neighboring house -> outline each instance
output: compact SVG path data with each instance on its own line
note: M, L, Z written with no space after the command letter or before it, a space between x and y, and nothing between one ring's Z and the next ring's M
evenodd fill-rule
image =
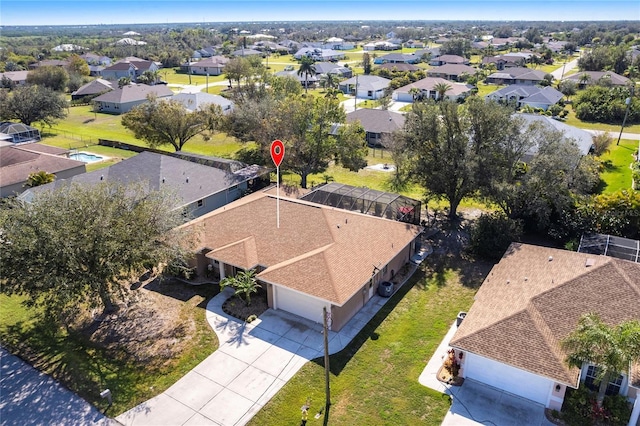
M41 67L48 66L61 67L65 67L69 65L70 64L66 61L62 60L51 59L49 60L44 60L37 62L29 64L29 68L34 69Z
M380 282L391 279L410 259L416 249L415 240L423 230L417 226L299 200L279 197L279 228L276 221L276 197L262 193L257 193L193 221L186 225L199 234L199 244L195 264L199 275L210 269L216 278L234 276L238 271L256 269L256 278L266 291L269 307L286 311L319 323L323 321L323 307L331 314L330 330L338 331L374 296Z
M134 107L148 101L148 96L153 95L157 98L171 97L174 93L170 89L164 85L149 86L144 84L125 85L124 86L103 94L91 100L95 105L96 111L105 113L122 114L128 112Z
M450 55L445 55L437 56L431 58L430 65L433 66L440 66L448 64L458 64L467 65L469 64L469 60L461 56L457 55Z
M140 46L145 45L148 43L143 41L138 41L134 39L130 38L123 38L119 40L114 43L119 46L129 46L127 45L134 46Z
M89 97L94 97L101 94L108 92L114 89L114 84L110 81L98 78L82 86L75 91L71 95L71 99L76 100Z
M367 51L382 50L384 51L397 50L401 48L401 44L388 40L386 41L370 42L363 45L363 50Z
M406 63L383 63L376 68L391 70L389 71L410 72L417 71L421 69L417 66L412 64Z
M385 145L385 139L390 138L393 132L401 129L404 125L405 118L403 114L398 113L387 110L383 110L364 108L348 113L346 116L347 123L360 122L366 133L366 141L369 146L374 147L380 147Z
M547 73L537 70L521 67L514 67L493 73L487 77L486 82L489 83L504 85L520 84L525 85L536 85L543 81Z
M345 41L344 39L336 37L331 37L324 41L323 48L327 49L340 50L349 50L355 48L355 44L350 41Z
M353 70L332 62L318 62L314 64L317 75L332 74L336 75L343 78L349 78L353 76Z
M568 76L562 80L570 80L576 82L581 89L589 85L594 85L599 83L605 79L609 81L612 86L627 86L632 84L631 80L612 71L582 71Z
M427 77L394 90L392 96L395 101L412 102L416 99L438 99L439 95L435 87L439 84L446 84L450 87L445 94L446 99L455 100L467 97L472 93L473 86L461 83L455 83L442 78L432 77ZM420 92L414 95L412 89L416 89Z
M413 48L422 49L425 47L425 43L420 41L409 40L403 45L407 48Z
M166 188L174 192L178 198L176 208L184 208L194 217L198 217L223 206L242 197L245 191L264 174L266 169L255 166L247 166L234 172L207 165L207 157L194 157L190 160L178 158L181 153L174 155L159 154L146 151L108 167L87 173L79 174L68 179L58 179L52 183L33 188L23 193L20 198L28 202L42 191L50 191L72 184L91 185L103 182L115 182L125 184L139 183L149 192Z
M391 53L378 57L373 60L374 64L395 63L403 63L414 64L420 62L420 57L413 54Z
M149 71L155 72L159 70L159 68L155 62L146 60L142 60L138 58L127 58L124 60L119 61L114 64L103 69L101 73L102 77L109 80L117 81L121 78L130 78L132 82L136 82L138 77L140 77L144 72Z
M324 49L312 47L304 47L300 49L293 55L295 59L299 60L303 57L307 57L311 58L316 61L336 61L345 58L345 53L331 49Z
M355 94L355 98L378 99L385 95L385 91L389 86L391 80L381 77L370 75L363 75L350 78L339 83L339 90L346 94Z
M556 89L550 86L546 87L533 86L529 85L515 84L500 89L485 96L486 99L494 100L503 103L512 104L518 108L527 105L536 108L541 108L546 111L550 106L555 104L565 96Z
M0 80L5 77L9 79L16 86L21 86L26 84L27 76L30 71L8 71L0 74Z
M308 88L315 87L319 79L317 75L310 75L312 74L307 75L303 74L299 75L297 70L292 70L290 71L283 71L277 72L273 75L280 77L290 77L295 79L299 81L304 88L306 84Z
M224 114L228 114L233 110L234 104L233 102L221 96L200 92L194 93L180 93L164 99L169 100L174 100L180 102L188 111L194 111L205 107L211 104L214 104L219 106Z
M101 76L104 68L109 66L113 63L110 58L106 56L100 56L96 54L92 53L86 53L80 56L80 57L86 61L89 67L91 76Z
M217 55L199 61L193 62L188 63L186 68L188 73L196 75L205 75L216 76L221 75L224 71L224 66L230 61L226 57Z
M581 369L567 366L566 355L559 343L575 328L582 314L596 313L609 325L640 318L640 264L614 258L545 247L514 243L493 268L476 294L475 301L450 342L461 362L460 376L473 379L543 405L549 409L560 410L567 388L577 388L581 381L593 382L593 366L586 364ZM640 365L636 364L609 384L610 392L625 395L637 406L629 425L636 425L640 408Z
M0 140L6 144L10 143L13 144L18 144L36 142L40 141L41 139L40 131L36 128L22 123L8 122L0 122Z
M235 51L232 52L231 55L237 57L258 56L262 56L263 52L253 49L248 48L244 49L239 49Z
M517 114L517 116L523 119L529 125L534 123L538 123L550 130L562 132L566 138L573 140L577 145L582 156L588 155L593 146L593 135L587 131L564 123L546 115L532 114ZM537 153L538 147L536 146L527 151L521 161L528 162Z
M523 55L509 54L505 55L501 55L489 57L484 57L482 60L482 66L483 68L490 64L495 64L496 70L500 71L509 68L519 67L521 68L525 66L527 62L527 57Z
M51 50L54 52L68 52L85 50L86 49L78 45L72 44L62 44L60 45L54 46Z
M67 158L68 150L36 143L32 143L16 146L0 146L0 197L6 197L22 193L26 188L24 187L30 174L42 171L55 174L56 179L64 179L86 172L85 163Z
M463 75L475 75L476 69L470 66L462 64L446 64L441 66L435 67L427 70L427 76L432 77L436 77L441 78L452 81L460 81Z

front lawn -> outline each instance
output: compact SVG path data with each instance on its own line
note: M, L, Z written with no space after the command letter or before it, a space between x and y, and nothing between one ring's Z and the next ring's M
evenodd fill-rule
M629 166L633 160L632 156L638 149L639 141L624 140L623 138L618 146L614 143L610 146L609 151L600 157L603 167L600 177L602 184L600 189L602 193L612 193L624 189L631 189L631 177L632 173Z
M472 304L476 286L480 283L487 270L469 272L476 265L456 259L451 268L444 268L437 272L432 269L420 271L402 288L393 297L344 350L330 357L331 371L331 407L323 424L338 425L439 425L450 406L449 397L418 384L418 377L460 311L466 311ZM324 361L320 358L306 364L252 420L249 425L284 424L297 424L300 419L300 408L307 399L311 400L309 417L312 424L320 424L324 416L314 422L313 417L324 405Z
M612 124L593 122L582 121L575 116L575 113L571 107L566 109L569 113L564 122L567 124L584 129L613 132L616 136L616 141L621 128L621 123ZM636 124L634 125L629 125L625 126L624 131L626 133L640 133L640 124Z

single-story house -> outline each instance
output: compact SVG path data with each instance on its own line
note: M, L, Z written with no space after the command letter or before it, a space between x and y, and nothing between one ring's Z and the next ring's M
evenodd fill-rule
M0 122L0 141L1 141L7 144L19 144L37 142L41 140L40 131L36 128L22 123L10 122Z
M143 84L133 84L131 85L126 85L121 88L117 88L92 99L97 111L106 113L121 114L128 112L134 107L148 101L148 96L152 94L157 98L171 97L174 93L165 85L160 85L150 86Z
M438 56L432 58L429 65L436 66L441 66L447 64L458 64L467 65L471 62L469 60L463 57L458 55L453 55L448 54L444 55Z
M205 75L216 76L221 75L224 71L224 66L229 62L229 58L222 56L216 55L218 56L214 56L194 62L189 62L186 66L187 71L189 74L200 75Z
M280 77L288 77L293 78L300 82L303 88L306 84L308 88L315 87L319 79L317 75L304 75L306 74L299 75L297 70L293 70L289 71L283 71L277 72L273 75Z
M347 113L346 118L347 122L351 123L359 121L363 127L366 133L366 141L369 146L374 147L380 147L385 145L383 138L390 137L392 133L403 128L405 119L404 115L393 111L363 108Z
M26 188L24 187L30 174L42 171L54 174L57 179L66 179L86 172L85 163L68 158L68 150L37 143L30 143L17 146L0 146L0 197L6 197L22 193Z
M514 84L535 85L543 81L547 73L537 70L521 67L513 67L497 72L495 72L488 76L486 80L487 83L502 84L510 85Z
M410 72L419 71L421 68L415 65L407 63L382 63L375 68L386 69L390 71L405 72Z
M349 78L353 76L353 72L351 68L347 68L332 62L318 62L314 64L317 75L329 74L333 74L345 78Z
M374 296L380 281L391 280L416 251L416 239L423 230L418 226L294 199L279 197L279 228L276 216L276 197L262 193L256 193L184 225L198 232L200 248L194 261L198 273L203 274L209 269L219 279L235 275L238 271L256 269L258 281L266 290L269 307L289 312L316 322L323 322L323 307L331 314L330 330L338 331Z
M425 43L421 41L418 41L412 40L411 39L404 43L404 47L409 48L423 49L425 47Z
M628 86L632 84L631 80L612 71L583 71L567 76L562 80L570 80L576 82L581 89L589 85L598 84L602 79L606 79L614 86Z
M64 60L50 59L46 60L44 60L29 64L29 68L34 69L41 67L49 66L60 67L67 67L69 64L69 62Z
M392 41L386 40L388 41L383 41L371 42L367 43L362 46L364 51L384 50L386 51L393 50L397 50L401 48L401 44Z
M130 78L133 83L146 71L158 71L159 69L158 65L154 62L137 58L125 58L108 67L104 68L101 72L102 78L116 81L122 78Z
M178 198L176 207L186 209L193 218L210 212L242 197L247 189L255 185L268 170L262 167L245 165L234 172L210 165L206 157L189 156L182 153L167 155L145 151L132 157L105 168L63 179L58 179L52 183L32 188L22 194L21 199L28 202L41 191L49 191L71 184L91 185L102 182L117 182L125 184L140 183L144 185L144 189L150 191L159 190L166 187L177 194Z
M489 64L495 64L496 70L500 71L506 68L523 67L526 65L528 57L526 55L510 54L500 55L488 57L484 57L482 60L482 67L485 67Z
M17 86L21 86L26 84L27 76L30 71L8 71L0 74L0 80L6 78L11 81L13 85Z
M66 43L60 45L54 46L54 47L50 49L54 52L68 52L85 50L85 48L81 46L74 44Z
M300 49L293 55L295 59L299 60L303 57L307 57L311 58L316 61L336 61L345 58L345 53L331 49L325 49L310 47L304 47Z
M516 84L504 87L485 96L486 99L494 100L503 103L512 103L517 107L521 107L527 105L536 108L540 108L547 110L550 106L555 104L565 96L562 93L553 87L543 87L528 85Z
M108 57L103 55L98 55L91 52L87 52L79 56L89 65L98 65L109 66L112 64L112 60Z
M536 123L546 127L551 130L562 132L566 138L572 139L577 145L582 156L588 155L593 146L593 135L587 131L567 124L546 115L532 114L519 114L517 116L524 120L529 125ZM522 161L528 162L537 152L538 147L532 147L525 155Z
M385 55L380 56L374 59L374 64L395 63L403 63L414 64L420 62L420 57L413 54L394 53L390 53Z
M258 50L247 48L242 48L244 49L239 49L232 52L231 55L237 57L258 56L262 56L263 54L264 53Z
M339 83L339 90L346 94L355 94L355 98L378 99L385 95L385 91L389 86L391 80L382 77L370 75L363 75L350 78Z
M514 243L493 268L476 294L475 301L450 342L461 362L460 375L536 402L554 410L560 410L567 388L577 388L581 381L593 383L594 366L586 363L581 368L569 367L565 360L567 355L560 346L560 342L576 328L579 318L586 313L597 313L607 324L614 325L627 320L640 319L640 264L620 259L545 247ZM635 405L634 416L629 424L636 425L640 411L640 365L636 364L609 383L609 393L626 395Z
M394 100L404 102L413 102L415 98L428 99L438 99L439 94L435 89L436 85L444 83L450 87L445 94L445 97L451 100L455 100L467 97L472 93L473 86L461 83L455 83L442 78L432 77L427 77L394 90L392 96ZM415 97L412 89L418 89L419 93Z
M233 110L234 106L234 102L219 95L215 95L202 92L197 92L195 93L180 93L176 94L171 97L162 98L168 100L174 100L180 102L184 107L186 109L190 111L194 111L212 104L218 105L222 109L223 114L227 114Z
M98 78L82 86L75 91L71 95L71 99L74 100L83 99L81 98L96 96L110 91L114 89L114 84L110 81Z
M330 37L323 43L323 48L327 49L340 50L349 50L355 48L355 44L350 41L345 41L344 39L336 37Z
M473 75L476 73L476 69L470 66L462 64L446 64L441 66L435 67L427 70L427 76L432 77L436 77L441 78L452 81L460 81L463 75Z
M118 46L140 46L145 45L148 43L147 42L135 40L135 39L127 37L120 39L114 43Z

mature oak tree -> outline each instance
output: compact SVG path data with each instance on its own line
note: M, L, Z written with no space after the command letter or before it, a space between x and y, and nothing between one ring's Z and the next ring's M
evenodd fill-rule
M146 141L151 148L169 144L177 151L181 150L188 141L197 135L215 130L221 117L221 112L219 106L213 105L191 112L187 111L181 103L173 100L159 100L152 98L123 115L122 120L123 126L132 131L136 138Z
M64 68L55 66L42 66L28 73L26 80L28 84L37 85L41 85L54 90L61 92L65 90L70 77Z
M69 185L56 190L37 192L31 203L17 204L13 208L0 211L0 267L2 271L2 293L27 296L27 305L44 307L45 312L64 323L79 305L103 307L105 311L113 311L117 301L125 292L122 282L134 272L178 258L184 258L190 252L188 231L175 227L184 221L181 210L176 208L175 196L163 191L150 192L141 187L102 183L88 186Z
M40 121L50 126L60 119L66 117L67 102L62 95L46 87L34 85L29 85L16 88L9 93L0 90L0 119L5 120L18 120L26 125L30 125L34 122Z

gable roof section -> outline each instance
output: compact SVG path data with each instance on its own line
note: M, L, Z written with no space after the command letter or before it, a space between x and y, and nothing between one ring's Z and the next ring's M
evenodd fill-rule
M109 81L102 79L98 78L82 86L72 93L72 95L77 96L83 96L99 94L100 93L113 90L113 84Z
M389 86L391 80L382 77L371 75L359 75L361 76L351 78L340 82L340 86L353 85L357 84L359 90L369 90L376 91L381 90Z
M10 146L0 147L0 185L7 186L26 181L29 174L41 171L55 174L62 171L86 166L83 162L44 152L47 148L42 148L41 152L37 152L38 148L29 149L27 145L22 146Z
M496 72L488 76L488 78L496 79L513 80L517 79L521 80L538 81L542 81L547 73L537 70L533 70L528 68L520 67L514 67L503 70Z
M439 74L454 75L459 75L465 73L471 75L475 75L476 69L470 66L462 64L446 64L444 65L438 66L427 70L427 75Z
M629 319L638 319L640 311L640 265L617 259L543 247L513 243L499 263L494 266L476 295L475 302L451 341L451 346L467 351L543 376L572 387L577 387L580 371L576 368L570 368L564 362L566 355L560 347L560 343L575 327L581 315L595 311L609 324L616 324Z
M615 85L625 86L631 84L631 80L612 71L580 71L580 72L570 75L564 78L566 80L570 80L580 82L584 74L588 75L590 79L587 83L592 84L596 83L602 78L609 78L612 84Z
M359 120L365 130L365 131L373 133L391 133L403 127L405 119L404 115L402 114L387 110L380 110L374 109L362 108L346 114L347 123L351 123Z
M394 69L401 72L408 71L417 71L421 69L415 65L408 63L401 63L397 62L395 63L391 63L387 62L379 65L378 64L376 68L388 69L389 70L394 70Z
M522 118L529 124L536 122L540 123L546 127L562 132L565 136L574 140L578 146L583 155L587 155L590 151L593 144L593 139L592 134L584 130L559 121L548 116L533 114L518 114L517 116ZM537 152L537 148L533 151Z
M472 90L472 86L461 83L457 83L438 77L427 77L396 89L395 92L405 93L409 93L411 89L416 88L423 91L435 91L435 87L437 84L444 83L450 87L445 94L449 96L457 96L468 93Z
M93 99L95 102L128 103L142 100L146 100L148 95L153 94L159 98L169 96L173 96L174 92L165 85L160 85L150 86L143 84L133 84L124 86L103 94Z
M199 234L201 246L211 250L206 256L246 269L262 265L265 269L257 276L263 281L293 289L340 306L349 300L371 277L373 265L386 265L422 231L420 227L288 198L280 198L280 228L276 228L276 198L261 193L246 197L189 223Z

